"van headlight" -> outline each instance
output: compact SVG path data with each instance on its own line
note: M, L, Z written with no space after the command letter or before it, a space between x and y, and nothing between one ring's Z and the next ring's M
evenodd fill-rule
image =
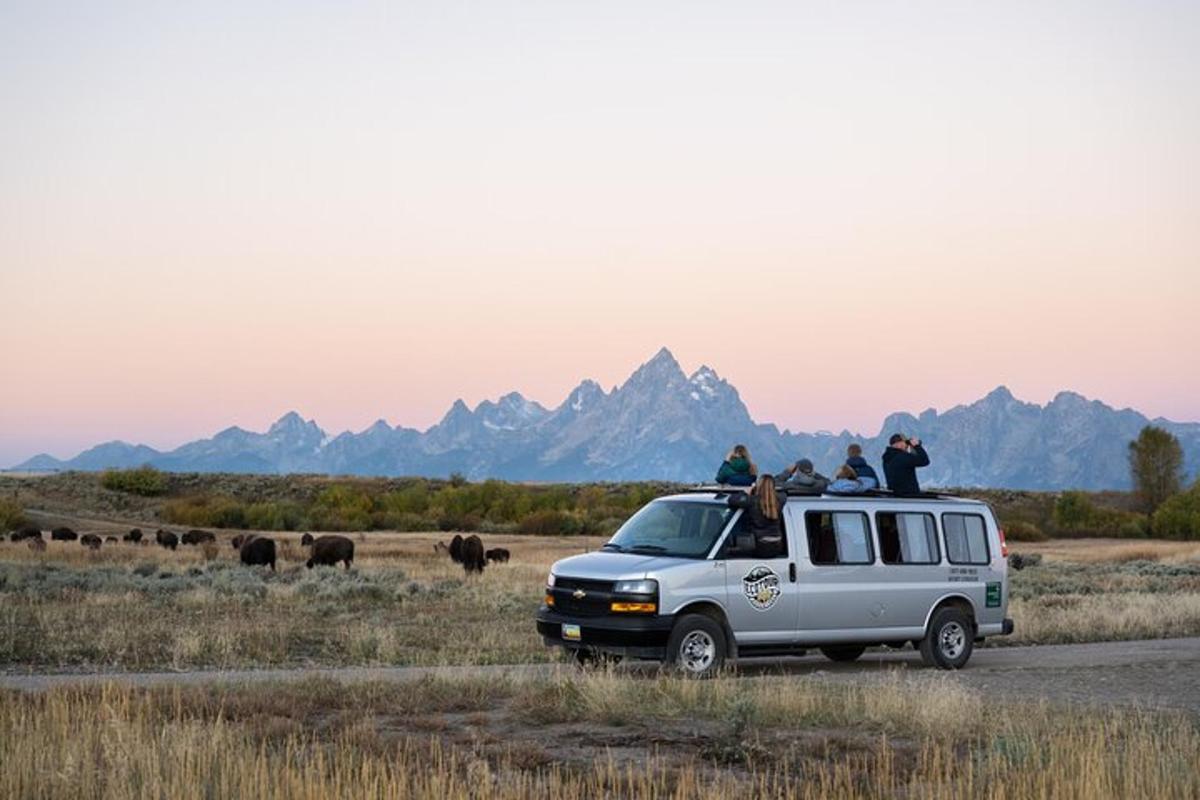
M550 572L547 577L546 584L547 587L551 587L555 586L556 578L555 574L552 572Z
M654 595L658 593L658 584L656 580L646 579L644 580L633 580L617 581L614 586L613 593L620 594Z

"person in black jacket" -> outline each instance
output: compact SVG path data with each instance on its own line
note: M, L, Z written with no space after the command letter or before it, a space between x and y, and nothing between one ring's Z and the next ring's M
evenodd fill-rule
M909 439L899 432L890 436L889 445L882 457L883 467L888 487L893 493L903 495L919 494L921 491L915 469L929 465L930 460L919 439L914 437Z
M761 474L750 492L732 492L727 501L730 507L743 509L746 522L745 531L754 537L756 557L769 558L780 556L784 553L783 532L781 521L783 505L786 501L786 494L776 489L773 475Z

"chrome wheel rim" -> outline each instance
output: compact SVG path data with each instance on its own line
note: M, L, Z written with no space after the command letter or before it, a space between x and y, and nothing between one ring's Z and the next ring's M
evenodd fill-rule
M711 666L715 658L716 652L715 642L709 634L701 630L696 630L687 634L683 639L680 646L679 663L687 671L691 673L702 673Z
M949 660L955 660L962 654L966 646L966 633L962 625L956 622L951 622L942 627L939 636L939 647L943 656Z

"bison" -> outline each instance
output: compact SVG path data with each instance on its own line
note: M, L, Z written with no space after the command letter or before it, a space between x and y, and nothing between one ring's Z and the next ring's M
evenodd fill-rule
M46 542L40 537L34 538L27 539L27 546L31 551L38 552L45 552L47 548Z
M93 550L98 550L102 545L102 540L97 534L84 534L79 540L81 545Z
M304 533L301 538L300 543L301 547L307 547L313 545L314 541L314 537L309 533Z
M52 529L51 533L51 539L57 541L73 541L78 539L78 534L69 527L60 527Z
M143 534L141 530L136 528L131 530L123 536L123 540L132 543L138 543L142 540Z
M461 535L455 535L451 541L448 550L451 560L455 563L463 564L463 559L462 551L464 540Z
M185 545L198 545L207 542L215 542L217 537L211 532L197 529L193 529L184 533L181 538L181 543Z
M461 553L461 562L467 574L476 573L482 574L486 563L485 552L480 538L474 534L462 540Z
M156 542L161 546L172 551L176 550L178 543L178 538L176 534L172 532L159 529L156 533Z
M31 539L42 539L42 531L36 526L27 524L21 526L10 534L10 541L15 542Z
M267 565L275 572L276 554L276 544L271 538L253 535L240 535L234 538L235 546L239 550L241 563L248 565Z
M494 548L486 551L485 555L488 562L507 563L510 557L510 551L504 548Z
M305 564L310 569L315 565L324 565L333 566L340 562L344 562L346 570L350 569L354 556L354 543L350 538L338 535L324 535L313 540L310 559Z

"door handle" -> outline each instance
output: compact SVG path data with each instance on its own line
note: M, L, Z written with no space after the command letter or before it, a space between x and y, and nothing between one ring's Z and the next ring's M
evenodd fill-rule
M797 577L796 564L792 561L789 565L789 578L790 582L794 583L797 581Z

